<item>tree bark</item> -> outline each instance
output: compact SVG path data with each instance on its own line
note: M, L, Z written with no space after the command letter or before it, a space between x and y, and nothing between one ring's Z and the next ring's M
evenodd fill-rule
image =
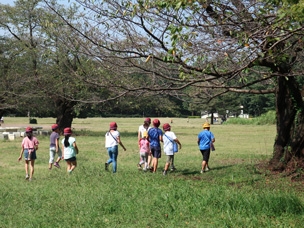
M270 169L275 171L292 170L301 166L304 156L304 128L303 102L301 94L301 91L294 77L278 77L277 82L278 84L276 94L276 104L277 132L274 145L274 151L272 159L270 160L269 167Z
M64 128L73 126L72 125L72 123L74 116L74 107L76 104L76 102L70 101L63 99L57 99L56 102L56 111L57 117L56 122L59 126L60 132L63 132Z

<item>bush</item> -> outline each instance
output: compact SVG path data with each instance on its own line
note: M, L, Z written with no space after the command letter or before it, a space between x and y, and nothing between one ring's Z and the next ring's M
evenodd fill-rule
M32 124L37 124L37 119L30 119L29 123Z

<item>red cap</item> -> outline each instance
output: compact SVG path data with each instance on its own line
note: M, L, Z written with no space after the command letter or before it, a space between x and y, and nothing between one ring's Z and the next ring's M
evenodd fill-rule
M147 123L151 124L151 118L147 117L148 118L145 118L144 122L149 122Z
M171 127L169 124L170 123L165 123L163 126L163 130L166 131L170 131Z
M25 131L28 132L32 132L33 131L32 127L27 127Z
M153 126L155 127L159 127L160 125L160 121L158 119L154 119L153 122Z
M55 130L59 127L58 124L53 124L51 127L52 130Z
M111 122L110 125L110 130L116 130L117 129L117 125L116 122Z
M68 135L72 134L72 132L71 128L65 128L64 131L64 135Z

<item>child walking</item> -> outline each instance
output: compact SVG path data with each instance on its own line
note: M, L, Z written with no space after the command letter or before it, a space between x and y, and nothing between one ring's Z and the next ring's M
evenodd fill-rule
M120 134L118 130L117 132L117 126L116 122L111 122L109 131L106 133L105 138L105 146L107 149L107 150L109 157L108 161L105 164L105 169L107 172L109 164L113 163L112 165L112 169L113 173L116 173L117 171L117 166L118 148L118 144L121 145L125 152L126 150L126 149L122 143L120 138Z
M161 122L157 119L154 119L153 122L153 128L151 128L148 132L148 138L150 142L150 146L152 155L153 156L152 165L151 171L154 173L156 172L158 165L158 159L161 158L161 146L160 142L163 142L163 134L161 129L159 129L160 123Z
M151 118L148 117L144 119L144 123L143 124L139 126L138 133L138 142L142 137L143 139L143 132L148 132L151 127L150 126L151 122ZM151 152L149 150L148 157L148 165L150 165L151 164L152 156ZM139 162L137 165L138 169L141 169L142 168ZM140 157L140 162L142 161Z
M25 170L26 174L25 179L31 181L33 177L34 171L34 166L36 158L36 151L38 150L38 146L39 142L36 137L33 136L33 130L31 127L27 127L26 130L26 136L22 141L21 147L22 147L18 160L19 162L22 158L22 154L24 153L25 165ZM30 175L28 171L29 165L29 163L30 165Z
M167 123L166 122L163 126L163 130L165 131L163 139L164 147L164 153L166 154L167 158L163 173L163 175L166 175L168 170L170 166L170 164L173 164L174 160L174 156L173 143L177 143L179 145L179 149L181 149L182 146L180 142L177 138L174 132L171 131L171 126ZM170 169L173 171L175 170L175 167L173 166L174 167Z
M52 128L52 132L50 136L50 147L49 152L50 156L49 163L49 170L53 169L52 168L53 162L55 167L60 168L59 162L60 162L62 156L62 152L59 145L59 137L60 139L59 130L59 126L56 124L54 124L50 127ZM57 152L58 156L58 157L55 163L54 162L55 156Z
M62 148L63 154L62 159L66 159L65 160L67 164L67 172L71 174L76 167L77 165L76 154L80 153L76 144L76 139L73 137L71 137L72 133L72 132L71 128L65 128L64 130L64 134L65 138L63 139L62 140Z
M149 132L145 131L142 133L143 137L139 140L140 156L140 160L139 165L141 168L142 164L144 164L144 168L143 171L147 171L148 167L148 158L150 151L150 143L147 138L148 137L148 133Z
M210 130L210 124L207 122L203 124L203 128L204 130L199 133L198 136L197 141L199 148L200 151L202 155L202 164L201 173L205 173L205 172L210 170L208 162L209 162L210 154L210 150L211 144L214 148L213 143L215 142L215 138L213 134Z

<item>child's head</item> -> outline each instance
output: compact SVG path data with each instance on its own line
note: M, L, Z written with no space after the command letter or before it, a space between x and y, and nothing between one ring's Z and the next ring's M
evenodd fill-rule
M73 133L72 132L71 128L65 128L64 130L64 134L65 136L69 136Z
M153 126L158 128L160 125L160 121L158 119L154 119L153 122Z
M143 133L143 138L147 138L148 137L148 133L149 132L145 131Z
M58 124L53 124L51 127L53 132L54 131L55 131L59 129L59 128Z
M202 125L203 129L211 130L210 129L210 124L207 122L206 122Z
M109 128L110 126L110 130L117 130L117 126L118 127L116 122L111 122Z
M151 118L147 117L146 119L145 117L144 124L146 124L150 125L151 123Z
M33 134L33 130L32 127L27 127L25 131L27 136L27 137L31 139Z
M165 123L163 126L163 130L166 131L170 131L171 129L171 125L170 127L169 123Z

